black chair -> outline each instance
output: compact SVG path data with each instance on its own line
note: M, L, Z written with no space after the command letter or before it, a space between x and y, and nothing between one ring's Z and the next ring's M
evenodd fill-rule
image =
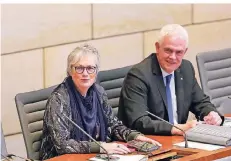
M206 94L210 96L211 102L217 107L218 111L221 107L222 102L227 99L228 96L231 96L231 48L220 50L219 50L200 53L196 56L197 63L200 77L201 85L203 90Z
M31 159L35 159L38 160L39 158L39 153L41 145L42 134L43 124L43 118L47 100L50 95L55 88L57 86L53 86L48 88L24 93L20 93L16 95L15 100L18 113L21 126L24 139L27 153L27 157Z
M109 102L109 103L112 107L112 108L115 115L116 117L118 113L118 110L120 94L124 79L128 72L132 67L133 66L127 66L125 67L114 69L102 71L101 70L98 74L97 80L96 82L102 86L105 90L107 94Z

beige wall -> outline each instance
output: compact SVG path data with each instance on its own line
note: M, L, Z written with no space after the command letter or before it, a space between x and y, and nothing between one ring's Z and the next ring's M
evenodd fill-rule
M92 44L99 49L101 56L101 70L115 68L133 64L138 62L155 50L153 45L156 39L156 35L159 29L164 25L170 23L178 23L186 27L189 34L189 51L185 58L191 60L196 69L195 55L199 52L230 47L231 37L231 4L218 5L200 4L168 4L125 4L121 5L117 4L98 4L94 5L88 4L83 4L35 5L1 5L2 36L2 49L1 53L2 75L2 92L1 96L2 118L3 129L5 134L11 134L21 131L14 101L14 96L18 93L39 89L60 83L65 76L66 58L70 51L78 45L87 42ZM199 78L197 72L195 77Z

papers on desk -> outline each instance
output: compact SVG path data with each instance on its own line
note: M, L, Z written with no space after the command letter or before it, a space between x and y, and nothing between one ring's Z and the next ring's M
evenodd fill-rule
M203 143L198 142L188 141L188 146L189 148L193 148L205 150L211 151L223 148L225 148L225 146L216 145ZM174 144L175 146L184 147L185 147L185 142L182 142Z
M110 156L117 158L115 159L111 159L110 157L110 161L112 160L115 161L130 161L128 160L133 161L147 161L148 159L148 157L144 155L118 155L114 154L116 155L112 155ZM91 161L106 161L108 160L104 158L104 159L98 157L94 157L89 159Z
M225 117L225 120L224 121L223 126L231 127L231 117Z

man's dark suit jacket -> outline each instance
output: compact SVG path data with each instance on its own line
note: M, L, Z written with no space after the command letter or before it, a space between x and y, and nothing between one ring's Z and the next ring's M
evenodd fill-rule
M145 134L153 134L170 135L172 127L164 122L157 120L153 117L148 115L145 111L148 111L168 121L167 103L166 92L162 74L156 55L157 54L151 54L151 55L138 64L134 66L128 73L124 81L121 93L119 107L118 116L123 122L127 126L133 129L135 129ZM209 97L205 95L199 86L195 77L194 69L191 63L187 60L183 60L179 68L174 72L175 78L175 84L177 104L178 123L182 124L186 123L189 113L189 111L193 112L197 117L203 120L203 117L207 115L211 111L217 111L214 106L210 101Z

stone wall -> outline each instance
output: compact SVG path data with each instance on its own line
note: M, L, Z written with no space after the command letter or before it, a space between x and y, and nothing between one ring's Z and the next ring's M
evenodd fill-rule
M230 47L231 41L231 4L130 4L33 4L29 5L25 4L3 4L1 9L2 33L1 40L2 49L1 53L2 73L2 93L1 112L3 129L5 134L11 134L20 132L21 130L15 105L14 98L17 93L35 90L54 85L60 83L66 75L66 60L67 56L72 49L79 45L87 42L95 46L101 52L101 70L110 69L129 65L137 63L147 56L152 52L155 52L154 44L156 39L156 35L161 27L166 24L173 23L177 23L185 26L189 34L189 49L185 57L193 63L196 71L196 77L199 78L195 58L197 53L205 51L221 49Z

